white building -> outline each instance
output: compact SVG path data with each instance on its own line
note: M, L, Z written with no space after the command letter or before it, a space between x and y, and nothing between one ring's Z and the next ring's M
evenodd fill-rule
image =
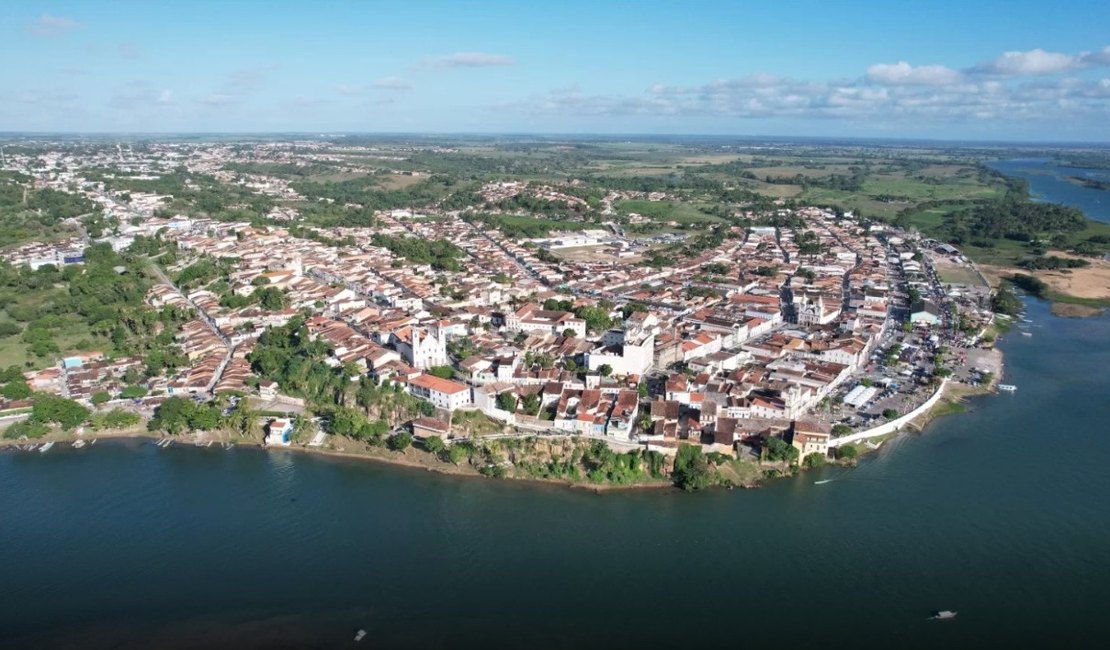
M409 381L409 392L413 395L431 402L435 406L452 410L471 404L471 390L469 386L458 382L429 375L421 375Z

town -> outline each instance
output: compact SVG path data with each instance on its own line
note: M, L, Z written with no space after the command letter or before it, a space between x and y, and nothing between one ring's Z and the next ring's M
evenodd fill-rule
M599 441L614 452L675 457L685 446L711 457L786 468L854 458L936 407L948 384L988 387L1001 373L991 284L959 248L854 211L745 197L720 206L720 218L691 225L659 214L684 200L674 192L616 188L585 192L582 181L491 180L436 200L413 193L410 204L384 208L337 190L364 172L351 155L372 159L397 193L435 181L432 173L402 167L385 172L397 152L315 141L45 147L24 153L9 146L2 163L7 182L82 199L89 210L64 220L60 235L9 247L2 253L10 274L80 276L92 256L126 260L111 267L120 278L144 279L143 309L161 318L142 353L127 354L120 328L73 351L39 339L40 355L8 378L0 404L13 432L27 443L46 429L34 420L35 394L75 401L93 413L133 413L120 421L205 444L237 437L276 446L340 449L383 444L402 450L413 442L446 457L451 446L506 439ZM231 194L234 202L218 216L205 206L206 181ZM507 455L477 461L484 474L512 476L517 468ZM322 170L338 182L306 184L295 179ZM27 341L32 325L5 333Z

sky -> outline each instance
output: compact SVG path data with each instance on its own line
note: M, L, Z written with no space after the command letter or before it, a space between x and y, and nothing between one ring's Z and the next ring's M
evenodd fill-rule
M180 133L185 132L699 134L1108 142L1110 134L1110 1L938 0L914 3L845 0L813 2L630 1L432 2L190 0L177 2L140 0L10 1L0 4L0 132Z

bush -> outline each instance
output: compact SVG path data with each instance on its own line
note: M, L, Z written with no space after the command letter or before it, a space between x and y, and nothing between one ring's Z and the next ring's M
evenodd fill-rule
M807 469L819 468L825 465L826 459L826 455L816 452L808 454L804 459L803 462Z
M423 447L429 452L438 455L442 453L446 447L446 446L443 440L437 436L429 436L423 440Z
M143 397L148 393L147 389L145 387L136 385L130 385L121 390L119 397L123 399L135 399Z
M28 398L32 393L31 389L21 376L18 380L9 382L0 389L0 393L6 398L13 401L22 400Z
M40 438L49 432L49 426L43 423L30 420L26 420L14 423L6 428L3 433L2 437L6 439L19 439L25 437L31 439Z
M799 452L797 448L780 438L772 437L767 440L765 444L766 455L768 460L779 462L780 461L795 462L799 456Z
M842 445L835 448L835 455L837 459L846 460L855 460L858 456L858 451L854 445Z
M675 459L673 474L675 485L683 490L690 491L703 489L713 485L713 475L710 469L708 460L703 453L701 447L688 444L681 444Z
M898 415L898 411L892 408L888 408L882 412L882 416L888 420L897 418L899 414Z
M98 406L107 402L111 400L111 394L102 390L91 395L90 401L94 406Z
M403 431L389 438L387 444L390 449L396 451L405 451L412 443L412 434L406 431Z

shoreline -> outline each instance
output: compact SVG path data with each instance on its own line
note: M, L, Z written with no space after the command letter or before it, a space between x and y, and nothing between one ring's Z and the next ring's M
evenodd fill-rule
M624 484L601 484L529 477L508 476L492 479L483 475L469 465L456 465L430 457L425 463L419 459L405 456L405 452L391 452L381 448L381 454L366 451L294 445L278 447L269 447L256 441L212 438L213 444L230 444L234 446L261 451L283 451L316 456L364 461L455 477L501 481L508 481L579 490L591 491L596 493L670 489L680 491L672 482L663 480L646 483ZM18 448L24 445L39 445L50 442L57 443L72 443L78 440L115 441L136 440L154 442L173 439L174 445L204 449L208 447L179 436L159 435L145 430L135 431L112 431L81 435L70 432L54 432L35 439L22 440L0 439L0 450ZM421 455L430 456L427 451L411 448Z
M72 443L78 440L123 440L134 439L154 442L172 439L175 444L205 448L208 443L256 449L261 451L283 450L306 455L366 461L454 477L490 479L468 463L455 465L417 447L401 452L393 451L351 439L343 439L349 447L310 447L306 443L279 447L268 447L259 441L231 437L219 432L198 436L194 433L172 436L152 432L143 427L134 429L83 433L54 431L33 440L16 440L0 438L0 450L28 445L40 445L47 442ZM988 386L975 386L949 381L942 386L938 400L925 411L895 430L874 438L850 443L861 457L877 453L886 442L909 432L920 434L936 419L965 411L965 398L995 393L1003 372L993 374ZM682 491L670 479L628 484L603 484L569 480L507 475L494 480L589 491L595 493L658 490ZM761 472L759 478L747 484L728 484L712 486L725 489L752 489L762 487L770 480L795 476L802 468L776 476L768 476L763 465L757 465ZM1000 369L1004 367L1002 353L996 348ZM835 458L835 451L829 463L846 464Z

